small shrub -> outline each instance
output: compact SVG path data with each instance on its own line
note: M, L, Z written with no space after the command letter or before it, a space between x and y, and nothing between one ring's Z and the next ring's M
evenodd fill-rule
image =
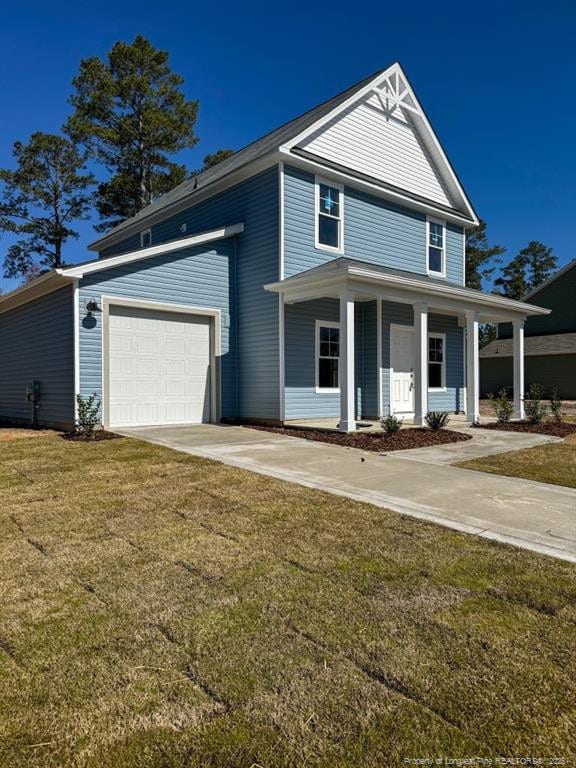
M77 394L77 408L76 431L79 434L87 438L93 437L95 428L99 423L99 419L100 401L96 393L86 397Z
M552 414L553 420L557 423L561 423L563 420L563 415L562 411L563 403L559 395L559 390L555 387L552 391L550 402L550 410Z
M542 402L542 398L544 394L544 389L542 385L534 383L529 386L529 395L525 402L525 410L528 420L533 424L540 424L547 414L547 408Z
M433 430L438 430L444 428L449 422L449 416L448 412L431 411L426 414L425 420L428 427Z
M395 416L391 414L381 419L381 425L386 435L390 435L396 433L401 429L403 421Z
M508 423L512 416L514 408L513 404L509 397L506 389L501 389L496 397L492 392L488 396L498 422L501 423Z

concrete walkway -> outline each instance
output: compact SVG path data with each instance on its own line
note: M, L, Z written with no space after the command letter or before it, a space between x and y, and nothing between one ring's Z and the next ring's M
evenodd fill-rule
M425 458L419 459L414 451L383 455L233 426L202 425L190 427L155 427L124 430L124 434L291 482L345 496L473 534L519 546L576 563L576 490L530 481L493 475L454 467L442 460L433 463L426 452L434 449L420 449ZM463 451L458 458L468 458Z

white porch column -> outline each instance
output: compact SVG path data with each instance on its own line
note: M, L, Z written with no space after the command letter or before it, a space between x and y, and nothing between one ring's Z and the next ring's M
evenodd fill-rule
M525 415L524 408L524 319L513 320L513 389L514 417L520 419L524 419Z
M416 303L414 307L414 341L415 345L414 354L415 367L414 374L414 424L423 426L428 409L428 306L423 303Z
M339 372L340 382L340 420L339 429L344 432L350 432L356 430L355 409L355 378L354 373L355 369L354 356L354 295L346 290L340 296L340 367Z
M467 420L476 423L479 419L479 321L478 314L473 311L466 311L466 414Z

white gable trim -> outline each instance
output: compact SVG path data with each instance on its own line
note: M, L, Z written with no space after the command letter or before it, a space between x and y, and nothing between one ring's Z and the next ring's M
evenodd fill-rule
M441 176L447 179L460 204L474 225L478 225L478 218L462 186L411 87L400 65L396 63L383 72L377 75L368 84L307 128L281 146L279 150L290 153L303 141L317 132L355 104L361 101L372 92L382 94L382 87L386 88L384 98L390 91L390 84L395 82L397 94L391 94L398 108L405 109L410 113L415 130L421 134L425 144L430 145L434 155L433 159Z
M208 231L180 239L116 256L101 259L74 267L59 269L55 271L59 274L66 277L80 278L91 273L109 269L152 257L160 254L172 252L230 237L239 234L244 231L244 223L239 223Z

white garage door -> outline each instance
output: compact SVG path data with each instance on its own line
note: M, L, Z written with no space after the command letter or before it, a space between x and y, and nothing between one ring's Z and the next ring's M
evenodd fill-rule
M210 317L111 305L109 313L109 420L112 427L210 422Z

